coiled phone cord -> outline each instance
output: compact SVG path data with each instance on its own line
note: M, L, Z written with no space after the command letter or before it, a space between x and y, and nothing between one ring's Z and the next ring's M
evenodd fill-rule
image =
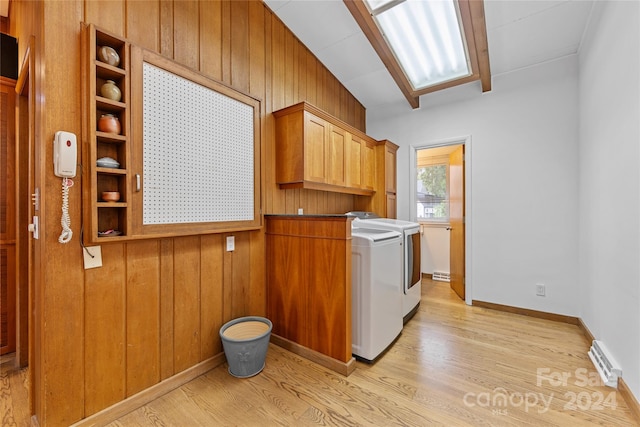
M62 178L62 213L61 220L62 232L58 239L59 243L65 244L71 241L73 232L70 227L70 221L68 201L69 197L69 193L68 178Z

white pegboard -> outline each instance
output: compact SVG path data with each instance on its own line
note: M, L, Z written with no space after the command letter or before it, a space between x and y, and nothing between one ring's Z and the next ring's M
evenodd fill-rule
M150 64L143 62L143 224L166 224L254 220L254 144L253 107Z

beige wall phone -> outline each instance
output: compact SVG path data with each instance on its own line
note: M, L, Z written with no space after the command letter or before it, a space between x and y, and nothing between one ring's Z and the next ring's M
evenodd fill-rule
M77 140L75 134L63 131L56 131L54 141L54 153L53 157L54 165L54 174L62 179L62 213L61 220L62 232L58 240L61 243L68 243L71 239L73 234L71 228L68 210L68 197L69 187L73 186L73 181L68 178L74 178L76 174L77 152Z

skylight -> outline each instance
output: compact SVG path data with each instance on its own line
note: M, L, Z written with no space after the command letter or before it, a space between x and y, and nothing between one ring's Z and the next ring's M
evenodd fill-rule
M364 0L372 16L414 90L419 90L445 82L472 75L455 0Z

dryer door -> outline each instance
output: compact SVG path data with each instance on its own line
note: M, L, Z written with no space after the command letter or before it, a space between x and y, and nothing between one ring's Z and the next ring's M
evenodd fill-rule
M407 257L406 274L407 280L405 284L405 293L412 287L421 282L421 278L421 236L418 230L417 232L406 235L406 253Z

